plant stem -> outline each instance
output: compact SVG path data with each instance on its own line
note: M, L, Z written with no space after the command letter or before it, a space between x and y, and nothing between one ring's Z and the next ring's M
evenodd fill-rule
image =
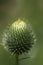
M15 65L19 65L19 58L18 60L19 55L17 53L15 56Z

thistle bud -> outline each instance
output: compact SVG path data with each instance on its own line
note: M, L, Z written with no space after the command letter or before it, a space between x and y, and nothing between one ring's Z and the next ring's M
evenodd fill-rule
M29 24L29 22L26 22L22 20L18 20L16 21L10 26L9 26L8 30L4 33L3 38L3 40L2 40L5 47L13 54L18 54L27 53L29 51L31 51L29 50L33 47L32 46L35 42L34 43L35 37L33 33Z

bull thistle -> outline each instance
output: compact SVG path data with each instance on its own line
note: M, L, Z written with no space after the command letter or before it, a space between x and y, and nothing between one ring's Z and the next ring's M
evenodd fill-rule
M18 60L19 55L25 53L27 53L29 51L31 51L29 50L33 47L32 46L35 42L35 37L32 30L31 29L30 24L29 26L29 22L25 22L24 20L20 20L20 19L16 21L11 25L10 25L6 32L3 34L3 40L2 41L4 45L4 47L6 47L8 51L12 52L10 53L14 55L15 53L16 57L15 55L16 59L16 64L14 65L19 65Z

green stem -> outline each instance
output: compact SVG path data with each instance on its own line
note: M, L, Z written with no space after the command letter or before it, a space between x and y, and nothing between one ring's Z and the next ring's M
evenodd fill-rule
M18 59L19 55L17 53L15 56L15 65L19 65L19 57Z

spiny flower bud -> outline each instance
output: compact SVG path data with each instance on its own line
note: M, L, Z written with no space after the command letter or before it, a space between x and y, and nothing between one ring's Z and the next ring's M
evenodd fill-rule
M8 30L4 33L3 38L3 40L2 40L4 44L4 45L11 53L16 54L21 54L29 51L34 43L35 43L35 37L30 27L29 22L25 22L22 20L18 20L16 21L10 26L9 26Z

